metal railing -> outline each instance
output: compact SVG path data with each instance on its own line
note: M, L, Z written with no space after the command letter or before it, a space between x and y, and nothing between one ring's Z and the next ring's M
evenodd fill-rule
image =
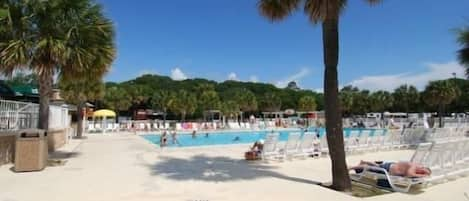
M12 131L21 129L32 128L37 128L38 124L39 114L39 105L34 103L23 102L3 100L0 100L0 131Z

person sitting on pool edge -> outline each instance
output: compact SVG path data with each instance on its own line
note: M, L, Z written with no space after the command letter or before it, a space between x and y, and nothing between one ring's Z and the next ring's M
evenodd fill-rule
M376 162L360 161L360 162L357 166L351 167L350 166L349 170L354 170L358 173L361 173L365 167L369 167L370 166L375 167L379 167L385 169L390 175L414 178L418 178L430 176L432 172L429 168L417 163L407 162L381 162L383 163Z
M255 142L248 152L245 152L245 159L248 160L257 160L261 158L261 156L264 144L264 140L261 139L261 140Z

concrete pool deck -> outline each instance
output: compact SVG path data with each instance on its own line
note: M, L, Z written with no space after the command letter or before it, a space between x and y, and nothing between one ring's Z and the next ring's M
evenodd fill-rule
M41 172L15 173L10 170L11 165L0 166L0 201L79 201L162 200L180 201L199 200L215 201L222 200L251 200L255 201L280 200L315 200L328 201L342 200L437 201L451 200L469 201L465 194L469 194L469 176L427 188L421 193L415 195L409 194L394 193L368 198L356 198L315 185L316 182L330 182L330 160L326 157L315 159L296 160L281 162L247 162L241 159L248 145L159 149L141 137L133 135L114 135L108 136L90 135L86 140L74 140L55 155L56 158L63 158L68 161L64 166L50 167ZM413 151L405 150L401 151L383 152L349 156L347 160L349 164L356 164L360 159L373 160L408 160Z

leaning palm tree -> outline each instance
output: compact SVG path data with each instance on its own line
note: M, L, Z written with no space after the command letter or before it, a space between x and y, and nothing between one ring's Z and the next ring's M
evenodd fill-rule
M428 84L424 92L423 91L424 96L424 100L428 105L433 106L438 106L439 124L440 128L443 127L443 118L444 110L445 106L449 104L459 96L460 92L459 88L450 80L441 80L437 81L433 81Z
M460 43L462 47L458 52L458 58L460 62L466 69L466 77L469 78L469 26L462 29L458 30L458 34L459 34L458 38L458 42Z
M113 23L102 14L102 8L92 0L50 0L46 1L40 0L10 0L0 3L2 13L6 13L7 17L0 17L0 70L7 74L11 74L18 69L29 69L38 75L40 99L39 120L39 128L48 129L49 102L53 84L53 78L57 73L71 78L75 78L90 71L94 72L96 77L103 76L110 66L115 56L114 33Z
M258 8L261 14L272 21L277 21L282 20L303 6L304 11L313 24L322 23L325 72L324 84L325 102L326 127L329 150L332 162L332 166L333 180L331 188L343 191L347 191L351 189L351 184L346 164L342 128L341 110L338 95L338 74L337 69L339 53L339 36L338 27L340 14L344 10L347 0L259 0ZM378 3L382 0L366 0L372 4Z

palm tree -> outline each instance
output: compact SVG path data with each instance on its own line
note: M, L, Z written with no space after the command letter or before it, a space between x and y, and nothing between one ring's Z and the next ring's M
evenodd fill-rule
M316 102L314 97L312 96L304 96L299 100L298 105L298 110L301 111L312 111L316 110Z
M153 96L151 100L151 103L155 109L156 108L161 109L163 113L163 120L165 124L166 122L166 118L168 110L172 105L175 100L175 95L169 91L157 91Z
M229 100L227 101L222 103L221 106L221 110L222 114L226 117L233 117L237 118L238 114L239 116L240 109L239 105L234 101L233 100Z
M96 100L102 98L104 93L104 86L101 79L96 79L92 76L88 76L88 77L80 79L68 79L65 77L61 77L59 80L59 86L61 90L61 96L68 102L77 105L77 138L81 138L83 131L83 117L84 113L83 110L85 106L86 101L91 100Z
M342 127L341 110L338 95L338 74L337 69L339 53L339 33L338 31L339 17L345 7L347 0L259 0L258 6L261 14L272 21L279 21L284 19L295 11L299 9L300 5L303 4L304 11L314 25L322 22L324 57L325 71L324 83L325 103L326 127L327 137L332 164L333 179L331 188L342 191L347 191L351 189L351 184L346 165ZM372 4L380 2L382 0L365 0Z
M186 91L187 90L179 90L175 96L177 97L174 100L171 105L171 110L176 113L180 115L181 115L181 120L184 122L187 114L193 114L195 111L197 104L197 100L195 95Z
M121 87L117 86L111 86L105 89L104 100L104 104L109 108L115 111L119 114L121 111L125 111L128 110L131 105L132 105L131 98L127 92L126 90Z
M444 107L449 104L459 96L460 92L458 87L453 84L450 80L441 80L437 81L433 81L428 84L424 92L424 101L429 105L438 107L439 123L440 128L443 127L443 123L442 119L444 112Z
M198 100L199 106L199 107L202 111L203 112L204 120L206 119L205 112L207 110L215 110L220 109L220 99L217 92L214 90L204 90L200 95Z
M342 112L346 115L350 115L352 114L352 110L355 103L355 95L358 91L359 93L359 89L355 87L349 85L344 87L340 90L339 96Z
M393 93L393 97L395 108L399 108L397 109L406 112L404 113L408 113L411 111L415 111L415 107L416 107L419 101L420 97L419 93L416 87L411 85L402 85L395 89Z
M458 41L461 45L462 47L458 52L458 58L461 64L465 66L466 70L466 77L469 78L469 26L458 30Z
M282 101L280 97L276 93L270 92L264 94L261 100L262 109L263 111L272 112L276 112L280 111L282 105Z
M227 92L227 96L223 97L225 101L230 100L232 100L236 102L240 109L243 113L256 111L258 108L258 104L257 99L255 95L251 90L244 88L234 88Z
M383 112L391 107L393 102L393 99L390 93L389 92L380 90L372 93L369 98L370 99L370 103L371 111L374 112L379 112L383 113Z
M17 69L29 69L38 75L40 99L39 120L39 128L48 129L49 104L52 91L53 77L56 73L75 78L81 74L91 70L99 77L107 71L115 57L114 30L112 22L103 15L101 6L90 0L51 0L45 1L39 0L2 1L1 9L4 17L0 17L0 70L9 75Z

